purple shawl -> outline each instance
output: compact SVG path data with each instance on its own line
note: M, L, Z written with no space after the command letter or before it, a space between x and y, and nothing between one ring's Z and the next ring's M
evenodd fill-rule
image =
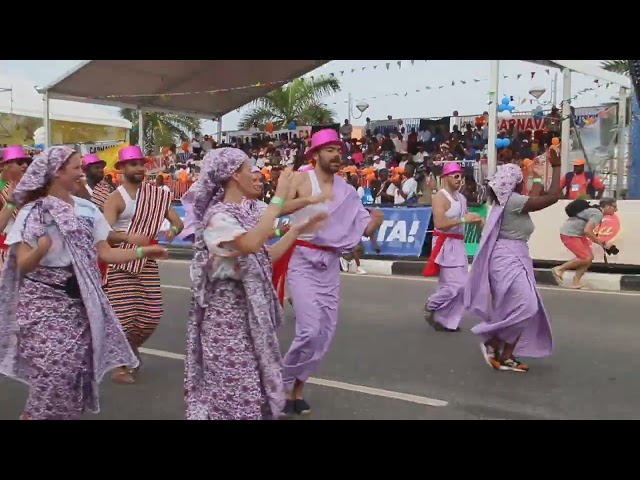
M191 267L191 276L193 283L193 296L187 335L190 343L197 346L201 345L200 328L207 304L206 297L207 268L209 253L204 240L204 229L213 215L222 212L234 216L246 231L255 228L259 218L244 205L222 202L224 195L223 185L248 157L240 150L231 148L215 149L207 155L210 161L201 171L202 182L196 182L190 190L189 201L193 205L192 214L196 221L194 227L194 255ZM283 312L272 284L272 267L266 248L257 253L239 257L238 260L243 273L242 283L245 290L248 303L248 329L255 349L264 390L272 413L275 417L283 410L285 402L285 392L282 377L282 361L277 337L274 331L282 324ZM200 348L196 353L196 357L186 362L185 378L187 382L192 378L202 378L202 352Z
M101 287L100 275L97 266L97 254L92 233L93 226L90 220L76 216L72 205L52 196L48 196L34 202L23 229L22 235L25 242L35 241L46 233L47 225L44 215L49 214L60 232L72 260L72 266L80 288L81 296L89 320L92 339L94 389L108 371L120 366L137 367L139 362L130 347L119 321ZM19 330L16 320L20 283L16 254L18 243L10 247L7 259L0 278L0 296L3 300L3 307L0 311L0 373L26 382L25 370L17 348ZM46 150L30 165L15 191L19 197L30 191L44 186L52 176L75 151L64 147L54 147Z
M489 184L498 199L498 203L493 205L484 227L479 245L469 274L464 293L464 303L466 308L484 321L488 323L491 309L490 304L491 300L489 276L489 261L499 234L505 206L509 198L515 189L518 183L522 182L522 173L520 168L513 164L507 164L499 167Z

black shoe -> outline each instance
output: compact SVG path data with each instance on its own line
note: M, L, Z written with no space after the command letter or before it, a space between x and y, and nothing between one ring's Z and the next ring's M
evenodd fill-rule
M310 413L311 412L311 408L309 404L303 399L299 399L294 401L294 410L296 414L301 415L305 415Z
M282 417L287 417L292 416L295 412L295 404L294 400L287 399L283 410L280 415Z

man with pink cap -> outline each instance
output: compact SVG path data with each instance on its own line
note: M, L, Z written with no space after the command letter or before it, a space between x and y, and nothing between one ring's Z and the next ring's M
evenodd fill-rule
M459 331L459 325L465 310L463 300L464 290L468 275L468 262L464 242L464 231L466 223L481 223L483 219L478 213L468 212L466 199L459 191L461 185L463 173L461 166L454 161L444 165L441 177L443 188L432 197L432 215L434 227L431 256L423 272L425 276L439 275L436 292L430 296L425 306L425 319L437 331L454 332Z
M170 230L163 233L169 242L183 229L183 223L171 204L171 193L151 184L144 182L146 160L139 146L132 145L121 148L118 153L118 161L115 166L123 175L122 183L108 198L104 207L104 216L115 232L109 238L121 243L120 247L124 249L135 249L150 243L157 243L157 237L166 218L170 224ZM154 332L163 314L163 308L158 265L154 260L140 257L136 260L122 265L112 265L108 268L105 291L134 351L138 356L138 349ZM134 383L133 372L122 366L113 373L113 380L119 383Z
M86 188L90 195L90 200L103 212L104 206L109 196L115 189L113 185L105 180L104 170L106 166L106 162L102 160L95 154L88 154L83 157L83 169L85 173L86 181Z
M0 270L8 252L8 247L5 243L6 237L13 224L16 217L18 208L12 197L14 187L21 179L28 166L31 162L31 157L26 154L21 146L17 145L12 145L3 149L0 164L1 171L0 176Z
M315 160L315 169L295 175L283 211L292 211L291 204L296 203L296 199L314 197L323 194L332 200L321 204L309 205L291 215L291 221L295 223L323 210L328 212L329 216L323 228L314 233L300 237L290 251L274 264L273 271L274 284L278 291L280 302L283 303L285 280L292 296L296 322L296 333L292 345L283 360L283 378L288 394L284 414L304 414L310 412L310 407L303 397L304 384L315 371L328 350L336 329L339 299L340 269L339 261L342 252L350 250L360 242L363 235L371 236L383 222L383 213L376 209L370 213L364 208L354 188L336 174L340 171L345 146L334 129L323 129L313 135L306 157Z

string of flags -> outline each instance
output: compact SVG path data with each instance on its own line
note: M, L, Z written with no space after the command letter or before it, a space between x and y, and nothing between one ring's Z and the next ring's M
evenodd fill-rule
M275 88L293 82L296 78L282 80L267 82L259 82L249 85L227 88L214 88L200 91L155 93L124 95L110 95L98 97L87 97L89 98L104 99L158 97L165 98L176 96L197 95L207 94L212 95L220 93L267 87L271 87ZM343 77L344 75L357 74L367 71L381 71L386 68L387 72L393 68L401 69L404 67L413 66L419 61L415 60L404 61L398 60L375 65L371 65L340 70L333 72L318 74L307 74L302 77L310 80ZM424 87L424 90L438 90L449 86L454 87L459 84L463 85L489 81L485 78L475 78L464 80L452 80L450 84ZM502 75L503 79L515 78L520 81L523 77L530 80L535 78L537 72L531 71L527 77L524 73ZM543 71L548 75L551 74L550 68ZM384 96L401 95L401 94L385 94ZM420 93L421 89L416 89L416 93ZM430 60L422 60L418 62L427 62ZM409 92L405 92L403 96L407 96ZM377 97L371 97L373 100ZM607 86L611 85L607 82Z
M516 102L520 106L524 105L528 102L531 105L536 104L545 106L553 103L552 99L542 102L529 97L513 96L509 96L512 102ZM603 87L607 88L612 84L609 82L605 84L596 80L594 82L596 86L582 89L573 96L567 100L569 104L583 95ZM363 98L355 101L363 101L376 100L377 98L392 97L406 97L414 92L406 91L402 93L389 93ZM415 93L420 93L424 91L439 90L454 87L457 85L456 81L451 81L451 83L446 85L442 84L435 86L426 86L422 88L415 89ZM457 83L464 85L489 81L485 78L480 79L474 78L471 80L461 80ZM344 101L328 102L323 103L324 106L335 105L349 102L345 99ZM510 77L522 78L523 74L515 75L503 75L504 80ZM494 102L490 100L486 103L490 105ZM560 102L559 107L565 102Z

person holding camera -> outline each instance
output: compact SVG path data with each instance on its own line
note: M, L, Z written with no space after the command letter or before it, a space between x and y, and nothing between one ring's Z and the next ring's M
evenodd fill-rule
M570 252L576 257L571 260L551 270L557 285L563 285L563 274L568 270L575 270L575 275L570 288L577 289L582 289L581 279L590 267L593 261L594 257L591 247L592 242L601 246L606 252L611 246L598 238L595 230L602 222L604 215L613 215L617 210L617 199L605 197L600 200L599 205L590 205L585 199L578 199L568 204L565 210L569 217L562 226L560 232L561 241Z

